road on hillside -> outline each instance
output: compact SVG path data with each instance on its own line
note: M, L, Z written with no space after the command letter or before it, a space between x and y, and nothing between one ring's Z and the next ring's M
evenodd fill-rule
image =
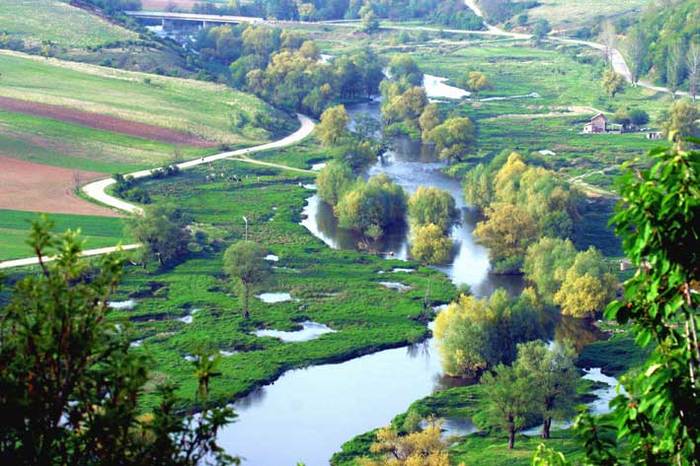
M178 169L187 169L219 160L237 157L242 162L266 166L303 173L315 173L311 171L269 162L260 161L249 158L248 155L259 152L287 147L300 142L311 134L315 126L313 120L305 115L297 114L300 126L295 132L281 139L268 143L247 148L224 152L209 156L200 158L177 164ZM85 185L81 190L90 198L104 205L133 214L141 215L144 211L141 207L107 194L106 189L117 182L112 178L106 178ZM133 250L142 246L137 243L125 245L87 250L83 251L82 256L93 256L115 252L121 250ZM4 261L0 262L0 269L5 269L38 264L39 260L35 257ZM150 176L156 168L125 174L136 179ZM43 257L42 261L46 262L56 259L53 257Z

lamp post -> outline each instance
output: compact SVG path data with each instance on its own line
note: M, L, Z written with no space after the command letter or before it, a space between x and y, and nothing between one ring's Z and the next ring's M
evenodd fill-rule
M242 217L245 223L245 235L244 237L247 242L248 238L248 220L246 216L244 216Z

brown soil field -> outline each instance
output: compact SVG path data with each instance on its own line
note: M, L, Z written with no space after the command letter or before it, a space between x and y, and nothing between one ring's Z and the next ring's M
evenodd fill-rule
M107 216L115 217L119 215L110 209L93 204L75 195L73 191L75 176L79 175L81 185L88 181L104 177L104 174L49 166L15 159L0 154L0 208L18 210L29 211Z
M0 108L10 111L65 121L97 129L126 134L132 136L174 144L189 145L199 147L210 147L216 144L198 137L158 126L126 120L106 115L93 113L56 105L45 104L0 96Z

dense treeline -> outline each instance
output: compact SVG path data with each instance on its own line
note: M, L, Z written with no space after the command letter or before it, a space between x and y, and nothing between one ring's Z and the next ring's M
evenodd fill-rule
M194 5L193 12L202 13L227 14L270 18L285 20L319 21L324 20L357 19L363 16L363 7L369 7L375 17L399 21L420 18L450 27L470 29L483 29L483 21L477 16L460 0L441 1L437 0L377 0L368 2L363 0L334 0L330 1L318 0L301 1L297 2L289 0L258 0L251 2L230 2L225 6L218 6L211 3L202 3Z
M700 4L695 0L684 0L671 6L661 6L653 7L642 16L638 23L627 31L624 47L635 80L642 76L648 75L672 89L697 87L698 77L700 70Z
M359 50L347 55L340 56L330 61L322 61L317 45L297 33L266 27L242 26L221 26L202 30L196 39L194 46L202 61L229 67L231 83L235 86L256 94L274 105L290 110L304 112L317 116L336 101L367 97L378 92L378 87L383 77L381 58L369 49Z

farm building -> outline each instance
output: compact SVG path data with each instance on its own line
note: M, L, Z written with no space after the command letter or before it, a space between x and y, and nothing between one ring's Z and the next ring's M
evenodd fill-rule
M583 131L585 133L607 133L608 121L603 113L598 113L584 126Z

